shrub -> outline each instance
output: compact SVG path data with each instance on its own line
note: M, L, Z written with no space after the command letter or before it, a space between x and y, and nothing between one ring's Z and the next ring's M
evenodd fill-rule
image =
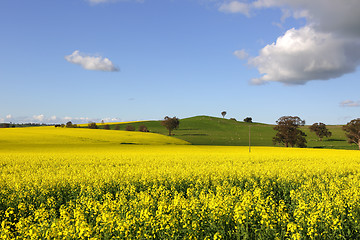
M149 132L148 128L144 125L140 125L139 127L139 131L142 132Z
M97 129L98 127L95 122L91 122L88 124L88 128L93 129Z
M127 131L135 131L135 127L131 125L127 125L125 129Z

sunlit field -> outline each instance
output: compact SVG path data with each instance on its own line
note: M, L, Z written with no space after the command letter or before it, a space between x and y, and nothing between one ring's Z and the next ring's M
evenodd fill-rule
M184 141L156 134L118 131L81 129L42 128L0 129L0 218L1 224L0 237L4 239L109 239L113 238L126 239L353 239L360 238L360 151L308 149L292 149L265 147L254 147L250 154L247 147L193 146Z

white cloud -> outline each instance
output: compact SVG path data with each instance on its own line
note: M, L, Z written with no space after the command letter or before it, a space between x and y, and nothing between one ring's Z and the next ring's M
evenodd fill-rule
M241 13L247 16L249 16L250 6L247 4L242 2L236 1L232 1L228 3L224 3L219 7L219 11L227 13Z
M85 123L94 122L100 123L102 119L106 122L119 122L123 121L123 119L111 117L101 118L77 117L72 117L68 116L62 117L58 117L54 115L49 117L42 114L30 116L27 116L15 117L10 114L3 118L0 118L0 123L3 122L11 122L9 121L16 123L43 123L48 124L67 123L68 121L72 121L72 123L77 124Z
M34 120L37 122L43 122L44 120L44 115L42 114L38 115L34 115L33 117L33 121Z
M311 80L327 80L333 78L339 77L347 73L355 71L360 61L360 51L355 49L360 48L360 44L355 41L341 39L335 36L331 33L324 33L316 31L312 28L308 26L298 30L294 29L290 29L282 36L278 38L276 42L263 48L258 56L249 60L250 64L258 68L259 73L264 75L259 78L253 79L252 84L258 84L273 81L282 82L288 84L303 84Z
M340 106L345 107L360 107L360 101L354 102L356 101L348 100L344 100L346 101L342 101L340 104Z
M260 52L258 56L249 60L249 63L257 67L259 72L262 76L251 81L254 85L272 81L281 82L288 84L304 84L309 81L316 80L326 80L340 77L345 74L350 73L356 70L360 63L360 14L357 13L360 6L360 0L334 0L330 1L326 0L258 0L247 4L249 11L245 14L249 15L250 10L265 8L272 8L276 7L281 9L283 13L281 20L282 24L290 15L295 18L305 18L307 21L307 25L299 29L290 29L282 36L278 37L277 41L264 47Z
M109 117L102 119L105 123L108 122L119 122L123 121L119 118L114 118Z
M74 118L70 117L67 116L62 119L65 121L70 121Z
M89 70L106 71L111 72L118 71L120 70L116 67L114 65L108 58L104 58L100 56L92 56L85 54L81 53L77 50L70 55L65 56L66 60L71 63L80 65L85 69Z
M360 1L356 0L346 0L348 1L340 0L299 0L257 0L250 6L253 8L265 8L274 7L285 8L291 10L295 18L304 17L319 30L330 32L340 32L347 35L360 35L360 30L359 26L360 22L360 14L358 14L358 9L360 9Z
M249 55L244 49L240 50L233 51L235 52L233 53L237 58L242 59L246 59L250 56Z

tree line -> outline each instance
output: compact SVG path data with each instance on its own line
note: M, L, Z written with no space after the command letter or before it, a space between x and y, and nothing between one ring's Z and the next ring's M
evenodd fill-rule
M306 147L306 135L299 127L305 125L305 121L296 116L283 116L276 121L276 125L274 128L277 132L275 137L273 139L273 143L276 144L278 143L283 144L287 147L291 146L292 147L296 146L299 147ZM350 144L354 143L358 146L360 151L360 118L352 120L342 127L348 140ZM325 137L329 137L333 134L327 129L326 124L319 122L321 123L315 123L309 127L310 131L314 132L318 136L320 141Z

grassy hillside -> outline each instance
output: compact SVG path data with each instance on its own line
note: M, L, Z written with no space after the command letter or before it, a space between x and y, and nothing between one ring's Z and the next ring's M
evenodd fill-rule
M311 132L310 133L309 126L305 126L301 128L307 135L306 139L307 139L308 144L307 142L308 147L317 148L324 148L345 149L358 149L358 148L355 144L351 145L347 143L347 139L343 130L342 131L342 126L338 125L330 125L326 127L332 132L332 136L329 138L324 138L321 142L319 139L316 135L315 133Z
M249 124L232 120L206 116L198 116L190 118L181 119L179 129L173 131L174 137L184 140L196 145L225 145L244 146L248 145L249 128ZM257 146L265 146L272 145L272 137L275 133L271 125L252 123L251 127L252 145ZM143 122L138 122L119 124L110 125L110 129L116 129L125 130L126 126L131 125L138 129L140 125L145 125L152 132L167 135L168 131L161 125L161 121L145 121ZM99 123L100 128L104 127Z
M175 137L189 142L196 145L216 145L239 146L247 146L249 143L249 125L251 128L251 146L273 146L272 139L276 133L273 129L274 125L255 123L250 124L227 119L205 116L197 116L180 120L180 126L178 130L173 131ZM313 148L325 148L348 149L357 149L357 146L348 144L341 126L328 126L329 130L333 133L332 137L323 139L323 141L319 141L316 135L309 130L307 125L301 128L307 135L308 147ZM110 125L111 130L117 128L124 131L127 125L133 125L137 131L140 125L145 125L152 132L167 135L168 131L161 125L161 121L144 121L140 122L124 123ZM104 126L99 123L99 127L101 128Z

